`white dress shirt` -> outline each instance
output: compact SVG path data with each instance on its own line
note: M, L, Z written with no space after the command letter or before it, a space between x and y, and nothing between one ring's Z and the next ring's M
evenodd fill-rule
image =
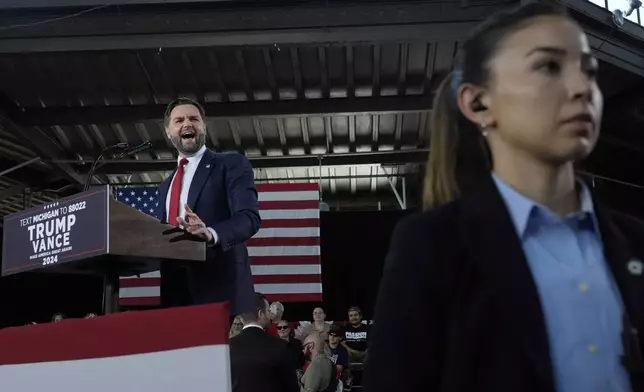
M185 218L185 204L187 204L190 187L200 162L206 150L205 144L197 153L189 157L185 157L188 161L185 165L180 195L179 206L179 217L186 219ZM166 221L170 220L169 219L170 202L172 193L172 184L174 183L176 176L176 172L170 184L166 199ZM214 244L218 244L218 236L214 229L208 227L208 229L213 235ZM177 159L177 166L184 157L179 156Z

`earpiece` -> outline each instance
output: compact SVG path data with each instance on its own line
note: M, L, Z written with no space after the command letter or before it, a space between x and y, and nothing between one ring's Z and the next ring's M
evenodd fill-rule
M487 107L483 104L481 102L478 98L471 103L471 110L475 112L479 112L487 110Z

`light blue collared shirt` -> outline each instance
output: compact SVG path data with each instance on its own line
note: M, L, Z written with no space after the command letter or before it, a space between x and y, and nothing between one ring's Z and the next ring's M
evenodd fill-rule
M612 276L605 261L599 228L589 190L582 183L581 202L581 211L562 218L546 207L538 204L520 194L497 177L493 176L496 185L509 211L538 290L547 328L556 390L560 392L631 392L629 377L620 360L621 353L622 311L621 300Z

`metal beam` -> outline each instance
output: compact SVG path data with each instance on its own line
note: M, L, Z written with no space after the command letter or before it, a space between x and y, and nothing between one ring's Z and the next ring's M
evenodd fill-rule
M224 2L231 2L236 0L57 0L53 3L52 0L3 0L0 4L0 9L13 9L36 8L50 8L73 7L121 6L132 5L148 5L171 4L203 3Z
M391 188L391 189L397 200L401 209L403 210L407 209L406 202L401 196L396 187L396 186L393 181L392 176L389 176L385 168L381 166L379 166L379 170L380 168L384 173Z
M559 0L560 3L571 9L572 16L579 21L587 34L595 55L602 60L644 77L644 51L641 44L644 39L644 28L632 23L625 23L623 27L616 28L612 22L612 14L609 10L599 7L587 0Z
M254 181L256 184L263 183L302 181L316 182L328 180L339 180L362 179L387 178L398 178L403 179L407 176L414 176L418 174L415 172L410 172L408 173L400 173L392 175L381 174L355 175L339 175L317 176L291 177L261 178L255 178ZM117 187L122 186L158 186L161 182L144 182L131 182L123 183L113 182L109 184Z
M189 33L111 36L61 37L15 38L0 40L0 53L6 54L13 53L88 51L139 50L158 48L213 47L284 45L320 44L342 43L418 41L460 41L477 24L470 22L453 22L455 23L418 25L410 26L346 27L323 29L309 29L264 31Z
M273 156L247 157L254 168L299 167L305 167L318 166L322 157L322 165L327 166L346 165L377 164L388 165L425 162L429 149L415 149L413 150L383 151L351 153L342 153L323 155ZM107 161L97 169L97 173L117 175L124 174L150 172L171 171L176 168L176 159L166 159L164 160L149 160ZM89 170L89 165L85 165L81 170L85 171Z
M641 41L644 40L644 29L640 26L634 23L626 23L622 26L618 28L612 23L612 11L597 5L587 0L559 0L558 2L572 10L575 17L579 19L585 24L591 24L601 29L601 25L605 27L605 32L616 38L623 39L633 44L641 44Z
M153 9L134 12L124 9L117 11L87 13L59 23L42 23L52 16L35 15L0 17L0 25L29 25L30 29L8 29L0 32L0 53L153 49L177 47L271 45L389 41L426 42L434 40L457 40L462 38L475 24L494 12L507 7L507 3L482 5L475 7L460 7L457 2L422 2L414 3L400 2L396 4L373 3L366 5L338 6L263 6L241 9L193 9L170 12Z
M34 128L27 130L21 128L10 119L4 113L0 113L0 127L13 135L26 146L27 146L42 158L53 160L59 159L63 159L65 156L62 149L42 131L38 128ZM60 174L74 183L83 184L85 180L69 163L55 163L54 166ZM5 109L9 104L6 99L0 99Z
M0 158L0 171L12 170L1 178L0 177L0 182L10 182L5 186L23 184L28 187L37 187L44 183L47 183L54 179L51 174L52 169L52 165L45 162L40 161L38 165L34 164L28 165L24 165L20 168L16 168L17 165L27 162L27 160L10 160ZM61 176L56 176L55 180L61 180Z
M644 76L644 51L640 50L635 50L631 47L629 47L618 41L610 38L605 34L593 29L586 27L584 29L588 38L589 43L594 54L597 58L622 69L633 73L640 76Z
M640 170L637 169L642 167L642 155L636 151L625 146L612 143L608 143L604 142L600 139L589 158L582 163L581 169L595 175L611 179L618 182L624 182L644 186Z
M24 191L29 187L23 184L18 184L20 185L15 185L11 187L4 190L0 191L0 202L4 200L18 195L24 192Z
M246 116L273 116L319 114L331 115L342 114L346 115L391 112L414 112L431 110L432 96L393 96L373 98L345 98L275 101L232 102L222 103L205 103L204 108L208 117L231 118ZM138 122L163 118L166 105L154 105L83 107L56 107L28 109L16 113L14 120L22 125L40 126L86 124L99 124L119 122Z
M6 169L0 172L0 177L3 177L22 168L41 161L41 157L35 157L37 158L33 158L28 161L23 162L13 166L13 167Z

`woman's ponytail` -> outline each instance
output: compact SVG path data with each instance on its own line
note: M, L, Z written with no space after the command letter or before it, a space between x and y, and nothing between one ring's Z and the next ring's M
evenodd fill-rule
M453 73L450 73L446 79L440 85L435 96L430 121L430 134L429 143L430 151L426 167L423 196L423 209L430 209L449 202L455 199L459 192L456 177L458 134L458 112L455 106L452 90Z
M430 122L429 154L424 180L423 209L431 209L450 202L456 199L479 180L482 175L488 174L491 167L487 144L478 128L464 117L460 112L457 105L455 91L458 87L460 80L454 80L454 73L450 73L438 88L434 101Z

